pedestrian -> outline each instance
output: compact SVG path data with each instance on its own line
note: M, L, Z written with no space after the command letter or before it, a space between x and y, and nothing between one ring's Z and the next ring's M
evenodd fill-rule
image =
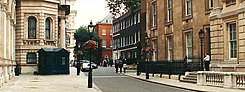
M115 62L116 73L118 73L119 61L117 59Z
M126 72L127 67L128 68L126 63L123 64L123 70L125 74Z
M204 58L205 66L205 71L209 71L210 58L209 53L206 53L206 57Z
M122 73L123 61L121 60L119 60L119 63L120 73Z

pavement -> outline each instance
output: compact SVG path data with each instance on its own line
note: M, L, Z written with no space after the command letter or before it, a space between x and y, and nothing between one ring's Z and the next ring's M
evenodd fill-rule
M187 89L192 91L205 92L245 92L245 90L243 89L227 88L220 87L208 86L204 86L191 83L180 82L179 80L175 80L177 79L176 77L172 79L168 79L168 77L166 77L160 78L160 77L156 75L155 74L153 78L150 74L149 79L145 79L145 74L142 74L138 76L137 77L136 72L130 71L132 72L123 73L127 76L128 76L138 79L145 81L146 81L162 85L165 85L174 87L183 89ZM167 74L166 76L168 76Z
M5 84L0 88L0 92L103 92L94 84L93 83L93 88L87 88L87 76L83 75L85 74L81 72L79 76L76 75L76 69L75 67L71 67L70 70L70 74L64 75L34 75L22 74L19 76L15 76L12 80L7 83L3 83Z

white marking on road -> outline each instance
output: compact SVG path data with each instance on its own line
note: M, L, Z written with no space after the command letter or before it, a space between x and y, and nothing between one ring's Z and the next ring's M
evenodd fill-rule
M93 78L120 78L127 77L129 76L93 76Z

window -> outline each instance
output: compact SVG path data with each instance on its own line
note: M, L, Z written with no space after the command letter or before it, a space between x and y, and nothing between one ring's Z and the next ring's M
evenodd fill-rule
M140 23L140 13L138 13L138 23Z
M137 22L137 15L135 13L134 18L134 24L138 23Z
M236 23L232 23L230 24L229 25L229 46L230 54L230 58L237 58L237 49L236 34Z
M51 22L50 24L50 19L48 18L46 18L45 25L45 39L50 39L50 26Z
M187 33L186 36L186 52L187 58L192 58L192 37L191 33Z
M36 53L27 53L27 58L26 63L29 64L36 64L37 62L36 63L37 60Z
M168 37L168 60L172 60L173 58L173 50L172 37L170 37L172 36Z
M228 6L236 4L236 0L226 0L226 6Z
M154 40L153 43L153 61L157 61L157 55L158 57L157 52L157 40Z
M110 40L110 46L112 49L113 45L113 40Z
M140 36L140 31L138 31L138 41L141 41Z
M172 20L172 0L167 0L167 22L173 21Z
M102 35L106 35L106 29L102 29Z
M152 3L152 27L155 27L157 23L157 16L156 18L157 14L156 7L156 3Z
M102 47L105 48L106 48L106 40L103 40L102 43Z
M31 39L36 39L36 18L32 16L28 18L28 38Z
M70 42L70 36L66 34L66 44L68 44L69 46Z
M185 0L185 8L186 16L187 16L191 15L192 6L191 5L191 0Z
M211 10L214 6L214 0L209 0L209 7Z
M110 33L110 35L113 35L113 32L111 28Z

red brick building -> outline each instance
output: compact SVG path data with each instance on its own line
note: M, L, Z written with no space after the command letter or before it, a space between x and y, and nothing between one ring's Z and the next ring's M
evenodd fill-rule
M109 60L113 59L112 58L112 45L113 47L112 42L112 27L113 15L109 14L104 18L104 19L96 24L96 29L95 29L98 34L101 38L102 40L100 44L101 44L102 50L102 55L101 60L104 60L106 58Z

